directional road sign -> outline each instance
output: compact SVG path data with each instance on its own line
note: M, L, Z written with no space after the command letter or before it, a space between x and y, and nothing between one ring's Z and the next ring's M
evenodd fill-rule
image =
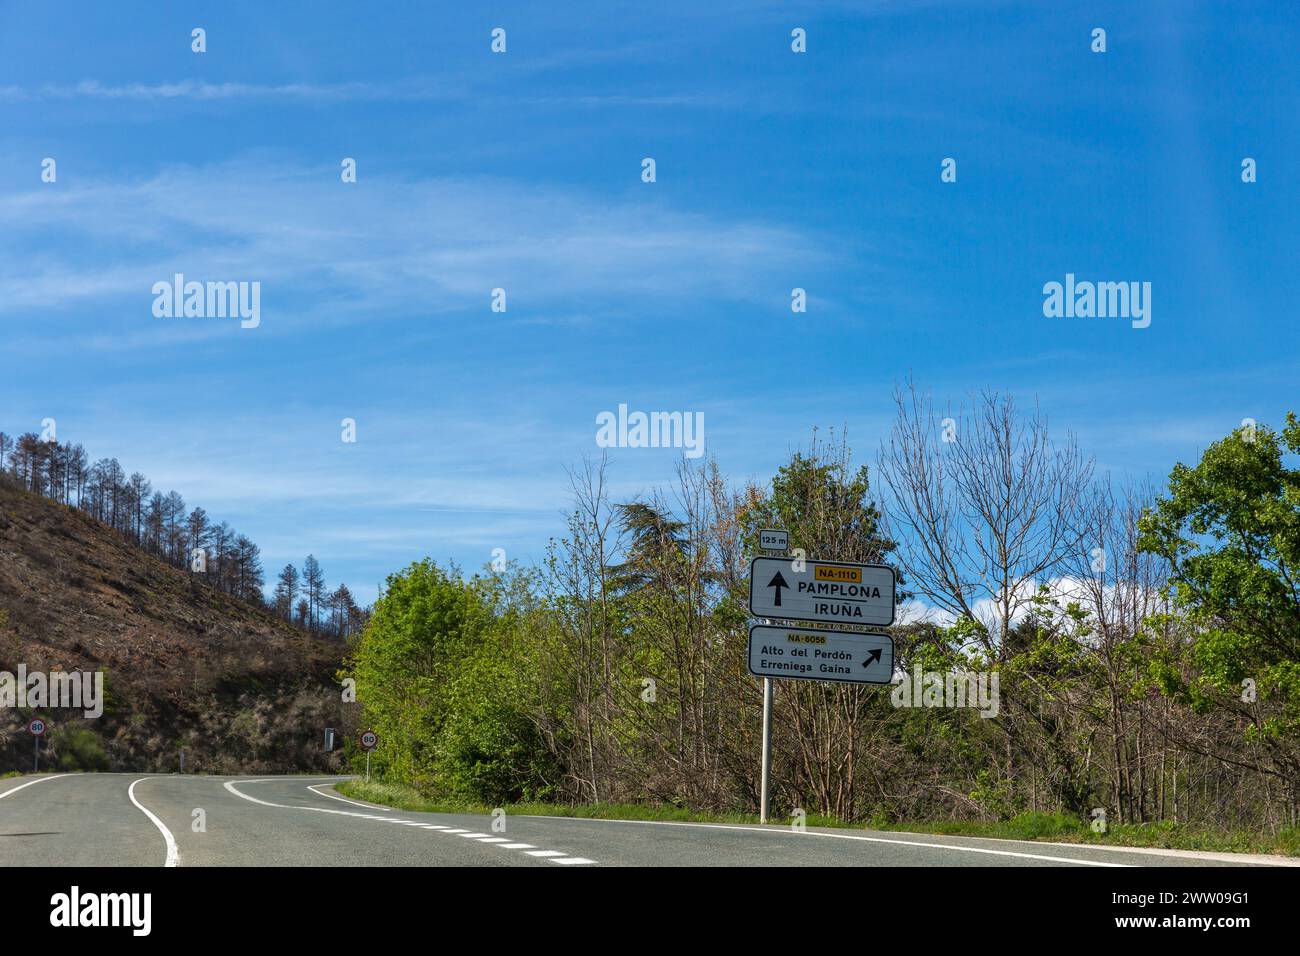
M756 625L749 630L749 671L757 676L857 683L888 684L893 680L894 642L887 634L861 633L805 628Z
M841 562L771 558L755 558L751 564L749 610L757 618L881 626L893 625L895 613L895 572L888 566ZM802 570L794 571L795 565L802 565Z

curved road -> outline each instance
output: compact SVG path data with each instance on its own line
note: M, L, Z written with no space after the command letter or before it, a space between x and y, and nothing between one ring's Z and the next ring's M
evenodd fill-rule
M553 817L507 816L501 832L487 816L417 813L372 806L343 798L331 788L341 777L227 777L125 774L64 774L0 780L0 864L58 866L524 866L583 868L602 865L705 866L1203 866L1300 865L1300 861L1261 856L1128 849L857 830L811 828L797 833L788 827L591 820Z

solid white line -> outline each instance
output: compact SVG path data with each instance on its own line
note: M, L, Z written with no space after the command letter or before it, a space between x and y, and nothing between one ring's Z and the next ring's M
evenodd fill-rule
M164 867L175 867L179 865L180 858L178 848L172 834L161 820L135 797L134 790L139 783L151 778L139 778L128 787L128 795L132 803L150 819L162 834L166 842L167 850Z
M3 799L18 791L36 784L61 777L68 776L68 774L58 774L53 776L41 777L19 785L0 794L0 799Z
M1220 862L1248 863L1252 865L1291 867L1300 867L1300 859L1289 858L1268 854L1179 850L1155 847L1143 847L1069 843L1054 841L1037 841L1002 838L987 838L1005 842L1068 848L1085 847L1109 852L1132 853L1165 856L1183 859L1204 860Z
M309 790L319 795L327 797L356 806L374 810L379 810L383 812L391 812L391 808L387 808L360 802L345 798L339 795L331 793L323 793L315 788L322 785L308 786Z
M692 823L669 821L614 820L594 818L562 818L538 816L537 819L561 819L608 823L686 827L744 831L805 837L807 836L885 844L891 844L968 852L989 855L1041 860L1078 865L1114 868L1128 868L1129 864L1107 862L1039 854L1034 854L946 844L809 831L797 832L783 828L720 824Z

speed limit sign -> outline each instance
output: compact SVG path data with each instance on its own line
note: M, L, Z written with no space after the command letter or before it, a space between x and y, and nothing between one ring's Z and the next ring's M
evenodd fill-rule
M362 748L368 751L374 750L377 746L378 740L377 734L372 731L365 731L360 736L360 744Z
M27 727L28 731L34 736L39 737L45 734L46 730L46 723L41 719L37 718L33 718L29 723Z

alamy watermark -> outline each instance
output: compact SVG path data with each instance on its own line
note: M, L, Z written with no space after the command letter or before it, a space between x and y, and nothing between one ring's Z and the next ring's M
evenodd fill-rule
M241 328L257 328L260 324L260 281L186 281L183 273L175 273L172 282L162 281L154 283L151 290L155 298L152 309L153 315L159 318L185 317L214 318L239 317Z
M85 718L98 718L103 714L104 702L103 683L104 675L102 671L86 672L29 672L24 664L19 664L17 674L0 670L0 710L8 708L69 708L82 709Z
M619 404L617 413L602 410L596 417L596 423L599 427L596 436L597 446L603 448L686 448L685 457L694 459L702 456L704 451L704 416L702 412L628 412L627 404Z
M1048 281L1043 287L1044 302L1042 307L1044 316L1051 318L1068 317L1129 318L1133 328L1147 328L1151 322L1151 282L1076 281L1074 273L1066 273L1065 282Z
M925 708L964 708L979 709L981 718L996 718L1000 708L999 672L995 671L985 673L960 670L944 672L922 672L920 665L916 665L910 675L905 673L901 682L895 685L890 695L894 707Z
M50 926L58 928L99 927L118 927L131 929L134 937L150 936L151 925L152 895L147 892L100 893L83 892L74 884L67 893L56 893L50 899L51 911L49 919Z

